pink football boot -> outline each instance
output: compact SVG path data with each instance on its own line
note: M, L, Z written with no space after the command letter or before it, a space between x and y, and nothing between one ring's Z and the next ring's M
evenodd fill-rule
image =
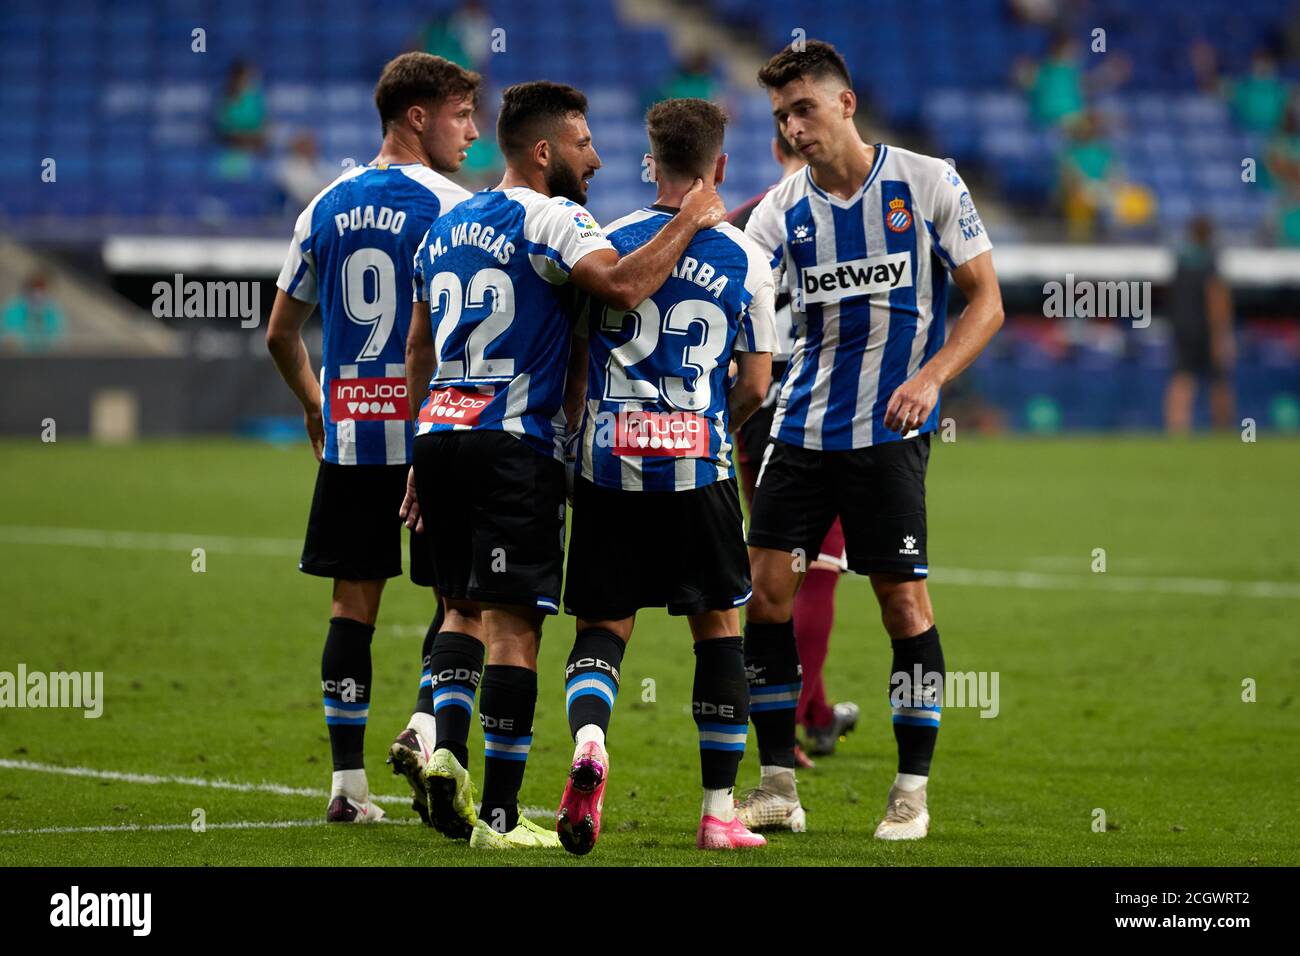
M574 759L558 812L556 829L564 849L576 855L585 855L592 850L598 838L605 785L608 773L609 759L603 747L595 741L589 741L579 749Z
M705 815L701 820L697 836L697 849L734 849L766 846L767 841L763 836L749 831L737 816L725 823L712 815Z

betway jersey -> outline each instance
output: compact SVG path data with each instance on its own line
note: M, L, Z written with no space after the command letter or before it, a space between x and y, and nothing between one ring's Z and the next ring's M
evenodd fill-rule
M797 339L780 389L771 437L809 449L842 450L907 438L884 427L884 416L891 394L943 346L947 299L947 273L992 247L968 191L958 173L944 161L877 143L874 163L861 190L849 201L827 194L813 183L810 168L786 178L769 192L752 213L745 232L770 255L773 269L789 281ZM908 436L937 429L939 408L937 404L929 418Z
M471 196L469 192L422 164L352 167L318 194L300 216L277 286L301 302L319 303L323 329L321 380L326 462L344 465L403 464L410 462L412 427L405 375L405 344L410 321L411 261L420 240L436 217Z
M415 255L415 296L429 303L437 366L420 413L417 433L478 429L498 430L512 434L543 455L563 460L564 415L563 400L573 321L565 288L573 265L590 252L613 248L586 208L560 197L548 197L525 187L479 192L432 225Z
M579 449L582 474L597 485L631 491L685 491L734 476L726 384L732 351L772 352L776 346L772 277L766 256L733 225L727 223L697 233L661 289L628 313L592 301L583 329L589 338L588 388ZM671 219L675 210L650 206L608 226L609 239L622 256L650 241Z

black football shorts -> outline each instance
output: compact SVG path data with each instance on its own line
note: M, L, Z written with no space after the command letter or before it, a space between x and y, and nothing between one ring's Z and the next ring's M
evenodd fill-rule
M925 482L930 446L930 432L910 438L844 451L810 450L773 439L765 450L755 490L748 541L751 546L794 552L798 549L811 561L818 555L825 535L838 513L845 535L848 569L863 574L878 572L920 577L928 576Z
M671 615L691 615L713 610L726 610L746 604L751 594L749 565L736 480L727 478L690 491L629 491L600 487L580 475L575 478L572 531L565 589L565 612L587 620L623 620L642 608L666 607Z
M414 438L414 459L417 496L432 564L434 583L442 597L539 609L549 614L559 613L563 564L566 505L564 465L559 461L539 454L513 435L500 431L474 430L428 433Z
M402 524L398 514L406 489L408 465L342 465L320 462L299 569L308 574L351 581L392 578L401 574ZM421 536L412 533L409 545L411 580L424 587L433 584L428 549Z

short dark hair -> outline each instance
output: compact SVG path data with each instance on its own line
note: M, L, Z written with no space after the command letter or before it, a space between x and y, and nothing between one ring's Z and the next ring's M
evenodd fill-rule
M573 114L587 115L587 100L584 94L572 86L546 81L531 81L510 86L504 90L497 122L497 143L506 159L518 158L540 140L549 138L558 124Z
M793 44L773 56L758 72L759 83L770 89L776 89L805 76L817 80L832 76L842 81L847 88L852 86L851 76L844 59L832 44L816 40L807 40L802 45L802 49L795 49Z
M403 116L410 107L424 101L433 101L439 104L450 98L472 95L476 107L482 76L442 57L422 52L408 52L398 56L386 64L375 87L375 103L381 118L383 131L387 132L389 123Z
M647 132L656 166L679 176L708 177L713 164L722 150L726 117L720 108L707 100L695 98L678 98L661 101L652 106L646 114Z
M789 158L796 158L800 155L785 137L781 130L781 124L779 120L775 120L774 123L775 128L774 133L778 150L781 154Z

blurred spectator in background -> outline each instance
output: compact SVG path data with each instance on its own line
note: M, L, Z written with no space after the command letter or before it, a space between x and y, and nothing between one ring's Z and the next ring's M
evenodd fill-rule
M216 156L214 172L220 178L230 180L246 180L252 178L254 171L253 156L264 148L266 141L265 101L260 81L253 67L244 61L235 61L230 67L221 99L214 118L217 137L224 147Z
M1009 0L1008 6L1012 15L1018 22L1033 26L1046 27L1051 26L1057 22L1061 15L1059 0Z
M1278 217L1275 240L1281 245L1300 246L1300 93L1297 93L1286 112L1281 128L1268 147L1265 164L1269 182L1275 185L1279 192Z
M61 307L48 294L48 280L44 273L38 270L30 275L19 292L6 303L0 316L0 343L5 349L32 352L45 351L57 343L63 336L64 319Z
M1230 97L1235 117L1242 127L1253 132L1269 133L1278 129L1282 122L1289 97L1289 92L1286 84L1279 75L1276 59L1267 49L1259 48L1252 54L1249 74L1230 83Z
M1053 37L1047 57L1040 63L1023 62L1018 69L1018 79L1027 92L1032 117L1041 125L1050 126L1062 124L1079 117L1084 112L1085 102L1082 69L1080 65L1078 45L1069 33L1059 31Z
M416 44L417 48L433 55L440 56L467 68L486 74L484 68L491 54L490 48L492 24L486 6L479 0L466 0L458 9L445 16L434 16L422 28Z
M300 132L291 141L289 151L278 167L276 178L285 195L287 210L295 214L311 202L322 188L334 180L343 169L326 163L320 156L314 135L309 132Z
M1197 88L1201 93L1216 95L1220 93L1218 53L1212 42L1203 38L1193 40L1189 47L1189 59Z
M1212 420L1215 428L1227 429L1233 426L1234 412L1232 373L1235 360L1232 290L1218 273L1211 220L1204 213L1193 218L1189 225L1187 242L1177 254L1176 269L1170 287L1168 312L1173 334L1175 364L1165 395L1166 430L1171 434L1185 434L1190 431L1198 382L1208 384Z
M710 54L705 49L697 49L688 55L678 66L663 88L660 99L688 98L712 100L717 84L713 62Z
M714 65L711 55L705 49L697 49L675 64L673 73L660 86L643 96L643 108L647 109L656 103L666 99L681 98L695 98L713 100L719 84L714 74Z
M1112 146L1106 136L1106 124L1101 112L1090 108L1068 128L1068 142L1060 153L1058 182L1069 238L1074 241L1089 241L1097 237L1099 223L1104 221L1114 232L1131 233L1153 222L1156 209L1156 195L1147 187L1128 180L1115 160Z
M260 81L253 67L245 61L235 61L231 66L217 111L215 120L218 137L223 144L233 148L259 152L265 146L266 134L265 101Z
M1083 115L1071 126L1068 143L1060 155L1059 166L1059 184L1069 238L1076 241L1090 240L1095 236L1097 220L1106 203L1111 186L1109 182L1113 165L1113 151L1104 136L1104 125L1099 113L1093 110Z

